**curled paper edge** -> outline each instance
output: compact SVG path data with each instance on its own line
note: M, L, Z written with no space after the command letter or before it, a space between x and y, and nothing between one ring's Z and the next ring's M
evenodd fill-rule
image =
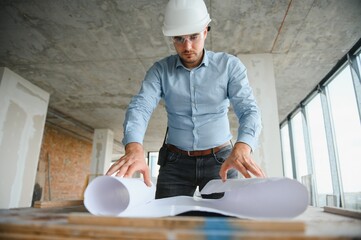
M213 180L209 182L201 192L205 194L217 192L225 192L224 198L218 199L204 199L196 197L181 196L159 199L154 199L155 191L155 187L148 188L141 179L120 178L107 176L103 176L95 179L90 183L86 190L84 197L84 203L89 212L95 215L100 215L126 217L159 217L174 216L191 211L210 212L239 218L260 219L291 218L298 216L306 210L308 203L308 196L307 189L301 184L298 181L286 178L242 179L228 180L224 183L219 180Z

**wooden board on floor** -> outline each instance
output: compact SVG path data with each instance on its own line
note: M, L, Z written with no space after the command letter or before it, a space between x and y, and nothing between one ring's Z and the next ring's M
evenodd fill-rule
M348 217L356 218L357 219L361 219L361 211L345 209L344 208L330 207L325 206L324 208L324 212L326 212L331 213Z
M58 208L74 206L82 206L83 204L83 200L57 200L55 201L35 201L34 204L34 208Z

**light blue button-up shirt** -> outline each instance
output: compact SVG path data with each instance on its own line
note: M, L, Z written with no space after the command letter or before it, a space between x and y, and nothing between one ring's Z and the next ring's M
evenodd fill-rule
M237 57L224 53L217 53L206 50L202 62L197 68L188 69L182 64L178 55L169 56L155 63L147 72L139 93L131 99L124 122L124 133L123 144L134 142L142 143L151 114L163 97L168 117L168 124L169 128L167 142L187 151L209 149L220 145L230 140L232 137L227 113L230 101L239 120L237 142L243 142L247 144L254 150L257 145L257 141L261 128L261 122L260 113L247 77L246 68Z

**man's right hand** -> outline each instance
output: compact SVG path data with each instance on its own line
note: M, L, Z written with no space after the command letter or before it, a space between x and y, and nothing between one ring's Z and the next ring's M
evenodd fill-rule
M112 175L116 172L115 176L123 177L128 178L132 177L135 172L138 171L143 175L144 181L147 186L152 186L149 173L149 168L145 161L144 155L144 151L143 146L139 143L134 142L132 143L128 143L125 147L125 154L116 162L110 167L106 174L107 175Z

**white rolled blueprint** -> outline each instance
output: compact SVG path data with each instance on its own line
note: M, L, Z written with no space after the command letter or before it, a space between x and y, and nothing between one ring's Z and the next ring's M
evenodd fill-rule
M273 219L292 218L297 216L304 212L308 205L308 193L306 187L297 181L287 178L261 178L239 179L230 179L225 182L218 180L212 180L202 189L201 194L207 194L219 192L225 192L224 196L219 199L204 199L197 197L180 196L160 199L155 199L155 186L147 187L144 183L142 179L128 178L124 178L109 176L101 176L93 180L86 189L84 196L84 204L88 211L94 215L128 217L159 217L174 216L191 211L210 212L234 217L252 219Z

